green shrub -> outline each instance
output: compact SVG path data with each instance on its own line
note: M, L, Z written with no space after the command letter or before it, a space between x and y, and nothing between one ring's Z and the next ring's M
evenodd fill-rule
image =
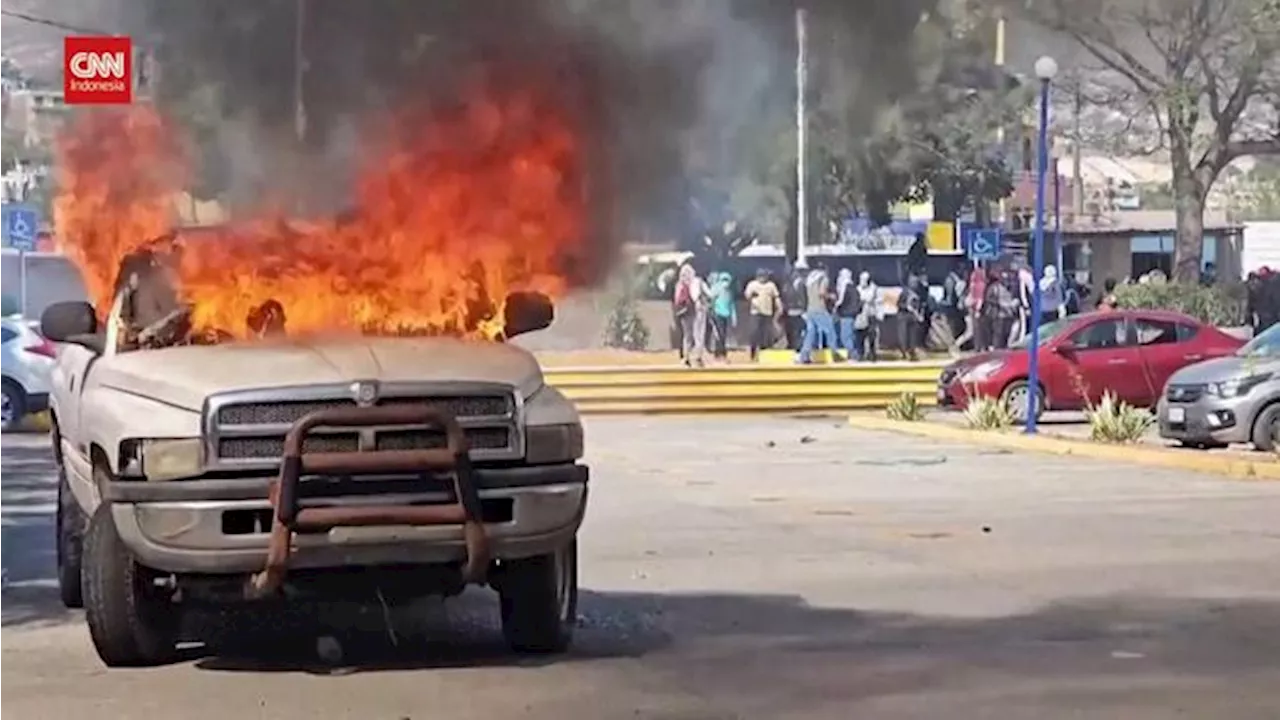
M1016 418L1008 403L997 397L976 395L971 397L963 413L964 417L969 428L983 430L1002 430L1007 429L1015 424Z
M644 350L648 348L650 337L650 330L640 315L638 304L631 294L623 293L618 296L607 317L603 341L607 347L631 350Z
M1115 293L1119 307L1134 309L1158 309L1180 312L1196 318L1203 322L1221 327L1246 325L1245 312L1247 296L1244 283L1222 284L1206 287L1194 283L1170 282L1161 284L1132 284L1117 286Z
M927 414L926 409L920 403L915 393L911 392L903 392L886 407L886 415L890 420L916 422L924 420Z
M1155 416L1147 409L1135 407L1119 400L1108 390L1098 404L1087 407L1085 413L1090 426L1090 438L1096 441L1114 443L1135 443L1140 441L1155 422Z

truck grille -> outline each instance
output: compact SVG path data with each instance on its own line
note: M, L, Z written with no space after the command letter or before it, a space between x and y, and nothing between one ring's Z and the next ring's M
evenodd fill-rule
M276 467L283 452L283 442L290 425L309 413L323 409L352 407L356 405L349 384L331 388L308 387L281 391L282 397L269 392L232 393L211 399L206 415L207 454L212 470L219 467ZM443 392L416 392L412 389L385 387L377 404L423 403L439 407L459 420L468 439L473 458L479 461L517 459L523 455L523 439L518 430L518 407L512 392L505 388L455 394ZM320 429L312 433L304 443L304 452L344 452L380 450L432 449L446 446L443 432L419 426L388 426L359 429Z
M1201 384L1189 384L1187 385L1171 385L1167 388L1166 399L1171 402L1186 403L1193 403L1199 400L1205 392L1205 386Z

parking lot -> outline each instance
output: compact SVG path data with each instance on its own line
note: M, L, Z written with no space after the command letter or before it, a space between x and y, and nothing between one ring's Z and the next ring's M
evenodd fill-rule
M323 662L312 644L252 658L209 657L193 647L186 662L158 669L106 671L95 657L80 616L57 605L53 561L54 474L45 437L7 434L3 439L3 685L5 718L355 719L500 718L1000 718L1276 718L1280 694L1280 483L1251 483L1167 470L1000 451L848 429L838 418L592 418L586 424L593 499L581 540L582 594L576 649L561 659L517 659L505 654L497 626L496 601L484 590L385 617L379 608L333 608L342 659Z

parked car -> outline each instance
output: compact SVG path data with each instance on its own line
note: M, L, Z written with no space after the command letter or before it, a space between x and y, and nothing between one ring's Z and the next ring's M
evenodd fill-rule
M1153 310L1128 310L1087 313L1049 323L1040 328L1037 416L1046 410L1079 410L1111 391L1118 399L1135 406L1155 407L1166 382L1175 372L1194 362L1231 355L1243 345L1244 341L1183 314ZM1011 349L980 353L945 366L940 375L937 394L940 406L964 408L972 396L999 397L1008 403L1020 422L1026 419L1029 356L1026 346L1029 338Z
M1203 448L1223 446L1232 443L1251 443L1260 450L1274 451L1280 436L1280 325L1273 325L1230 356L1195 363L1174 373L1166 385L1158 407L1159 432L1161 437L1178 441L1184 445Z
M55 346L47 340L27 321L19 317L6 317L0 320L0 347L3 353L0 363L2 370L2 397L0 407L0 430L7 431L19 425L27 415L45 411L48 407L50 375L56 356Z

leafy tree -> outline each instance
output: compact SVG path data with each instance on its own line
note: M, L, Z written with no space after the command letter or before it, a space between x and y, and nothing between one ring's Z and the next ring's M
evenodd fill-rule
M1171 162L1177 229L1174 275L1180 280L1195 280L1200 268L1206 201L1215 182L1232 161L1242 156L1280 153L1280 122L1277 118L1277 92L1280 87L1280 2L1272 0L1020 0L1033 20L1074 40L1098 67L1084 68L1094 87L1085 95L1101 95L1112 113L1145 120L1160 148L1167 151Z

